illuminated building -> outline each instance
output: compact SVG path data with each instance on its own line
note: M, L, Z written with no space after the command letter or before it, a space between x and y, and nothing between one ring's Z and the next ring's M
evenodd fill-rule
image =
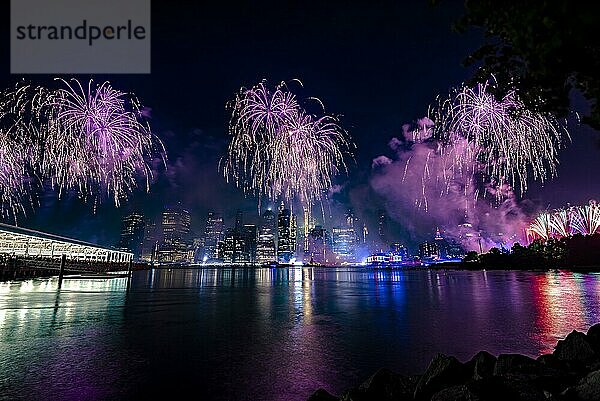
M13 256L36 257L43 258L58 259L65 255L67 260L84 261L96 261L120 263L126 263L133 260L133 254L130 252L125 252L114 249L103 247L82 241L34 230L27 229L0 223L0 254Z
M245 224L242 229L242 233L243 243L241 253L241 261L246 263L255 264L257 260L257 226L253 224Z
M279 262L284 263L289 263L295 258L296 242L296 216L292 214L290 210L285 208L283 202L282 202L279 208L277 223L277 257Z
M332 240L333 252L335 255L338 262L354 262L354 256L356 238L356 234L353 227L337 227L332 229Z
M436 232L434 240L437 245L438 251L438 257L441 259L446 259L447 255L448 242L447 244L447 242L442 235L440 230L439 227L436 230Z
M440 252L438 244L435 242L428 241L420 244L419 247L419 253L421 260L426 261L432 261L440 259Z
M221 214L210 211L207 215L203 241L203 252L202 261L210 261L219 259L218 246L223 237L223 218Z
M408 256L408 252L407 248L403 245L399 243L392 243L390 246L390 253L394 255L400 256L403 260L407 258Z
M269 209L263 213L258 234L257 251L257 263L268 263L276 261L276 248L275 233L276 229L275 220L275 214Z
M145 224L144 217L138 213L133 213L124 217L122 221L120 237L118 248L127 251L132 252L136 261L140 259L143 245Z
M162 240L159 245L157 258L159 262L168 263L181 263L190 262L190 250L191 246L189 239L191 218L189 212L182 208L178 207L176 208L168 208L163 211L162 218Z

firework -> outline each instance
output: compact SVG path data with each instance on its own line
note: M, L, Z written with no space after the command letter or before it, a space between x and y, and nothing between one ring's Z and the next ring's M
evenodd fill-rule
M37 144L40 130L34 128L32 121L39 120L37 102L42 96L41 92L46 92L20 82L13 88L0 92L0 211L3 218L11 218L15 220L20 213L24 213L31 205L32 199L30 194L35 182L33 165L39 157Z
M476 199L484 188L484 195L492 194L499 200L505 196L507 191L522 194L527 191L529 179L544 182L555 176L559 150L570 138L565 126L550 114L528 110L515 91L511 91L500 100L493 95L493 81L471 88L464 86L445 99L439 99L436 105L430 108L429 118L420 120L415 128L409 132L414 142L429 144L432 156L428 159L440 165L423 167L423 193L429 192L426 187L432 187L441 195L448 194L459 183L464 194L474 194Z
M549 213L543 212L538 215L531 224L527 231L527 237L531 239L540 238L546 240L551 237L552 227L552 222L553 216Z
M161 141L151 133L148 123L143 117L140 104L134 97L113 88L108 82L98 85L91 81L85 86L76 80L67 81L57 79L63 86L56 90L22 84L0 94L0 155L2 166L0 189L2 193L2 212L25 210L19 199L30 197L33 187L42 187L46 181L61 195L66 192L74 192L83 198L98 201L105 196L112 197L116 206L137 186L138 177L142 177L148 190L152 174L149 164L150 159L158 153L164 162L165 153Z
M550 238L558 238L567 237L577 233L585 235L591 235L600 232L600 207L595 201L591 201L588 205L578 206L572 206L552 211L546 211L539 214L532 222L527 230L527 235L530 240L539 239L546 240Z
M596 233L600 227L600 207L594 200L587 205L577 207L572 209L572 222L573 231L575 231L585 235L590 235Z
M51 178L51 185L60 192L75 190L84 197L99 198L103 193L112 197L116 206L137 186L137 177L143 177L148 191L152 172L147 162L157 150L164 155L162 144L151 132L149 125L143 118L139 102L134 98L114 88L107 82L97 85L90 81L85 87L77 80L66 81L59 79L65 85L49 97L46 104L51 112L45 139L46 144L41 163L41 169L44 176Z
M249 89L241 88L232 104L232 115L229 126L229 132L232 137L226 159L223 164L223 171L227 181L231 180L247 194L256 196L259 200L264 197L273 200L280 198L286 201L298 200L304 207L308 207L321 200L324 192L331 187L333 176L346 169L344 156L349 153L350 145L346 133L341 127L337 118L330 115L318 116L307 112L284 82L271 90L264 81Z
M0 129L0 209L3 218L14 217L25 210L24 201L27 194L27 186L28 182L26 170L26 153L24 147L12 138L10 133Z

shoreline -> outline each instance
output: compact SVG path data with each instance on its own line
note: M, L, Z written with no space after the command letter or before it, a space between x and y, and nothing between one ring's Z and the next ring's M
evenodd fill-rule
M485 351L480 351L468 361L462 363L454 357L439 353L431 361L427 369L420 374L406 376L398 374L386 368L381 368L360 385L346 390L339 396L332 395L324 388L317 389L307 401L481 401L491 400L540 401L589 401L600 400L600 323L595 323L584 333L574 330L563 339L558 341L552 354L543 354L535 359L521 354L502 354L495 356Z

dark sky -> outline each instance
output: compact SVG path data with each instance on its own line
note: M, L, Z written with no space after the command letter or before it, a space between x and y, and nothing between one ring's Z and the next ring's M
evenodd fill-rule
M367 192L372 158L389 152L388 141L401 132L402 125L426 114L428 105L439 93L443 94L469 77L471 72L460 64L464 58L481 44L482 36L477 30L462 35L451 32L451 24L463 12L460 2L446 2L433 8L425 1L340 2L336 1L260 2L179 2L153 0L152 5L152 73L148 75L97 75L94 80L110 80L118 89L134 92L152 111L151 126L164 142L169 155L169 166L158 178L150 193L136 192L126 206L116 209L107 201L94 213L74 197L57 201L54 194L48 193L40 199L40 206L22 221L22 225L109 245L116 241L120 218L130 210L141 210L150 215L158 213L164 205L181 202L193 211L193 229L202 229L205 211L212 209L234 212L237 207L255 214L256 202L252 199L244 200L240 190L226 183L217 170L218 159L225 153L227 117L225 104L239 87L252 85L264 78L273 83L299 78L304 82L304 95L320 97L329 112L342 115L342 122L357 144L356 163L351 164L350 177L337 179L346 189L336 198L342 205L351 197L368 214L379 207L377 197ZM541 189L537 184L527 196L540 205L560 206L566 202L583 202L600 194L600 186L595 176L600 165L597 133L583 127L572 130L573 144L561 155L560 178ZM0 65L0 82L5 88L21 77L9 75L9 23L8 2L4 2L2 54L5 62ZM51 76L27 76L34 83L51 83Z

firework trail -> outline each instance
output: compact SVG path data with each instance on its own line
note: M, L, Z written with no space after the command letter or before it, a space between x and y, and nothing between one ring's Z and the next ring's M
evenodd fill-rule
M136 98L113 88L108 82L98 85L91 81L85 86L75 79L68 81L56 79L63 87L56 89L19 84L13 89L0 93L0 154L2 165L0 189L2 193L2 212L26 211L22 199L31 198L32 189L41 189L46 181L61 195L67 192L75 192L82 198L98 202L105 196L111 197L117 207L137 185L138 178L142 177L148 190L152 175L149 163L151 158L158 154L165 161L165 152L161 141L152 133Z
M10 133L0 129L0 211L3 218L8 218L17 215L25 210L24 201L27 194L27 175L25 167L26 155L24 147L12 138Z
M561 238L570 236L574 234L592 235L600 231L600 206L594 201L590 201L589 205L577 206L572 206L557 210L541 212L532 222L527 230L527 236L530 241L537 239Z
M264 81L251 88L241 88L231 104L232 114L229 125L229 132L232 137L228 150L228 155L222 162L223 173L227 180L231 180L247 194L258 197L259 202L264 197L273 201L281 198L287 202L298 200L304 208L309 208L318 201L322 201L324 194L332 185L332 178L340 172L347 169L343 158L350 153L350 144L346 131L342 129L337 118L330 115L318 116L307 112L300 104L296 97L283 82L274 88L269 88Z
M447 98L441 99L430 109L429 118L419 120L414 128L409 131L414 143L427 143L436 157L429 158L438 166L423 166L423 193L433 192L442 196L449 193L460 181L463 194L473 193L477 198L483 188L485 196L491 192L499 200L505 196L505 189L511 189L522 195L527 191L529 178L543 183L555 176L559 150L570 138L565 126L550 114L528 110L514 90L499 100L493 95L494 81L471 88L464 86L455 91ZM435 176L426 171L438 171ZM420 200L418 204L424 204L427 200ZM428 191L426 187L431 187L432 191Z
M33 166L39 155L37 143L39 138L40 130L35 128L30 122L39 120L38 109L38 103L46 90L33 87L20 82L15 87L0 92L0 215L6 219L11 218L16 220L16 216L26 211L33 203L31 192L35 185Z

